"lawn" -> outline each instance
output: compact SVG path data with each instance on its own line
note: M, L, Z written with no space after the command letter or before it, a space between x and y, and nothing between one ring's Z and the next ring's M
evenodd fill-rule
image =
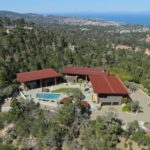
M80 89L78 88L61 88L59 89L51 91L54 93L63 93L69 95L80 95L78 96L82 95L82 93Z

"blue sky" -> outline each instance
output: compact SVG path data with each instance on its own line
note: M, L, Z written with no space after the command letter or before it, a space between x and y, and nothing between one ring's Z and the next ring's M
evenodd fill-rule
M150 0L0 0L0 10L5 10L19 12L26 13L30 12L37 13L65 13L70 12L74 13L85 12L112 12L116 11L118 12L122 11L125 12L150 11Z

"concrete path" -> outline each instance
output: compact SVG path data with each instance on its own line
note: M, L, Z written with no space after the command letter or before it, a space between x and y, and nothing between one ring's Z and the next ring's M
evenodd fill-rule
M135 120L142 121L150 121L150 107L148 105L150 102L150 97L141 90L137 90L137 91L131 94L130 93L130 97L131 97L133 101L139 101L141 108L142 106L143 112L141 113L136 113L138 114L130 113L122 112L121 107L122 106L103 106L101 110L96 109L92 109L92 113L93 112L91 116L91 119L95 119L96 117L100 115L101 116L105 115L106 113L111 111L117 113L118 117L119 118L126 124Z

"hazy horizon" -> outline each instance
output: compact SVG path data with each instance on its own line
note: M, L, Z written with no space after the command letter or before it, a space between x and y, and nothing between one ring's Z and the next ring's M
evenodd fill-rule
M150 14L150 10L140 11L100 11L99 12L97 11L98 12L94 11L86 12L88 11L73 12L40 12L42 13L38 12L24 12L16 11L6 10L0 9L0 11L14 12L15 13L26 14L30 13L37 14L41 14L45 15L43 14L50 15L57 15L72 14L111 14L109 13L116 14Z
M83 13L87 12L94 13L102 13L111 12L117 13L124 12L128 13L141 12L145 12L150 11L150 1L144 0L125 0L127 1L113 0L106 1L100 0L78 0L74 1L66 0L57 0L53 1L45 0L41 1L33 0L12 0L14 1L6 0L1 0L0 10L13 11L13 12L26 13L31 13L48 14L67 13Z

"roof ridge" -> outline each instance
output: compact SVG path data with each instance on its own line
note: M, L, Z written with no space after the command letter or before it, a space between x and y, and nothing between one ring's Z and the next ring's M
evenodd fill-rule
M105 75L104 78L108 85L112 91L114 94L115 92L115 91L107 79Z
M50 68L46 68L44 69L36 70L32 70L23 72L19 72L16 74L21 74L24 73L22 74L27 73L40 72L48 70L55 71L54 69Z
M24 82L36 80L49 78L56 77L60 76L60 74L55 71L55 70L51 68L49 68L45 69L37 70L26 72L17 73L17 80L20 82Z

